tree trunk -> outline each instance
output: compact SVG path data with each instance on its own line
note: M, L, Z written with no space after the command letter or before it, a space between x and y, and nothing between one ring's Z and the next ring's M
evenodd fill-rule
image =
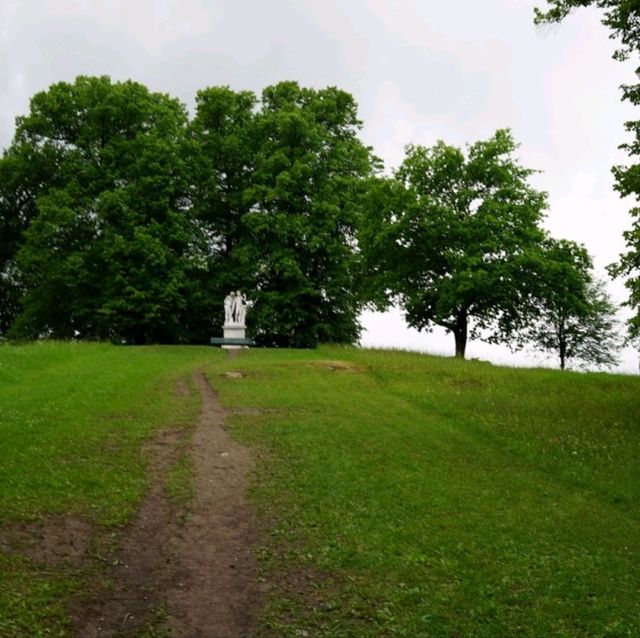
M564 328L562 324L558 328L558 342L559 350L560 366L561 370L565 370L567 344L564 333Z
M458 316L455 328L453 330L455 341L455 357L458 358L464 359L465 355L467 340L467 333L468 323L466 314L462 314Z

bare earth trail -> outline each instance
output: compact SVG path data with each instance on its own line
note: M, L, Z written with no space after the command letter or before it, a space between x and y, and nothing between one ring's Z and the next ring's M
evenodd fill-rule
M194 495L189 504L186 519L180 523L180 512L168 500L165 487L166 474L180 457L183 432L169 431L159 436L150 446L151 487L134 520L124 533L113 569L109 575L110 587L98 587L90 601L82 603L73 611L75 634L84 638L103 636L133 636L154 624L168 626L173 638L249 638L252 634L260 597L257 567L251 552L251 546L255 538L252 514L245 500L247 474L253 464L248 450L232 439L223 427L224 413L214 392L200 371L192 379L202 396L201 414L188 450L192 465ZM179 392L189 391L184 383L178 387Z
M250 636L258 605L257 569L249 548L254 539L251 514L244 500L247 474L251 467L251 459L248 450L232 439L222 426L224 415L216 396L202 374L196 374L194 380L203 398L202 414L192 442L192 457L195 494L187 524L174 540L172 551L176 564L183 570L184 579L178 578L167 593L167 608L173 635L183 637L218 637L225 638Z

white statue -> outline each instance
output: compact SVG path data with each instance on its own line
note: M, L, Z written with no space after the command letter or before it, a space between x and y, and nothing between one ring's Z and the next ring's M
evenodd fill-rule
M235 294L236 293L232 292L226 296L224 300L225 318L225 324L233 323L233 316L235 308Z
M245 322L247 306L247 300L246 295L242 294L240 290L231 292L224 298L225 320L225 324L236 324L244 326Z
M245 324L246 310L246 301L247 303L246 295L243 294L238 290L235 295L235 320L237 324L243 325Z

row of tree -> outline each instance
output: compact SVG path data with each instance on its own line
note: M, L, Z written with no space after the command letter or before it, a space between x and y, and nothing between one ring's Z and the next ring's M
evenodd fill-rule
M381 163L358 137L361 126L353 97L335 88L312 90L287 81L265 89L260 96L219 86L198 92L193 119L179 101L134 82L113 83L106 77L78 77L74 83L59 83L32 97L29 114L17 119L14 140L0 160L0 335L21 338L39 337L108 339L128 343L203 343L222 322L222 299L230 289L246 289L255 303L249 318L254 337L264 345L309 347L321 342L353 343L359 336L358 316L365 304L381 308L400 301L411 325L424 330L439 324L454 334L457 356L464 357L468 336L520 346L531 342L557 353L563 366L571 358L602 364L612 363L616 340L612 307L594 273L585 247L548 237L541 226L547 198L527 183L531 173L514 159L516 144L506 129L464 151L441 142L430 148L408 146L405 161L390 177L383 174Z
M32 338L40 335L106 339L136 343L161 342L205 342L211 336L213 324L222 324L221 301L230 289L247 289L257 301L252 316L257 339L275 345L311 346L319 341L352 342L358 335L357 316L362 304L355 281L354 246L358 215L357 202L364 179L372 174L375 159L357 137L359 125L354 98L338 89L310 90L288 81L265 89L259 102L253 93L213 87L197 94L197 111L191 122L181 102L133 82L113 83L106 77L78 77L74 84L60 83L32 97L29 115L18 118L14 141L0 162L0 264L2 295L0 330L9 335Z
M547 195L532 188L527 179L534 171L521 167L513 156L516 146L509 132L501 129L489 140L472 144L466 152L440 142L431 148L408 146L405 160L391 179L380 179L370 193L370 203L360 240L372 271L376 273L373 295L386 291L382 298L374 296L380 308L397 299L403 304L409 325L422 330L439 324L454 335L456 356L464 357L469 336L519 348L528 343L557 354L562 368L570 358L600 365L613 365L620 342L612 305L601 282L594 277L592 260L584 247L570 241L553 239L541 228Z

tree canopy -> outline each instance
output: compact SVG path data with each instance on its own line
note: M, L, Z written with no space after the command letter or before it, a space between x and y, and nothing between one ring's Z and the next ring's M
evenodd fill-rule
M464 358L468 336L506 342L524 323L535 284L532 268L544 235L540 225L546 205L546 195L532 188L527 181L532 171L521 166L513 156L517 147L509 130L498 130L492 138L472 144L467 151L439 142L431 148L408 146L404 160L392 179L380 182L369 197L369 216L360 238L371 272L376 274L379 289L387 292L386 298L397 298L404 308L409 325L422 330L439 324L454 335L456 356Z
M186 110L178 101L133 82L113 83L107 78L78 77L73 84L61 82L32 97L29 115L18 119L14 142L1 163L17 176L5 186L3 213L4 220L26 220L10 257L17 270L15 285L23 291L22 306L11 331L18 336L95 337L139 343L154 341L183 341L181 314L189 275L190 221L184 210L188 186L183 155ZM34 176L32 160L39 172Z
M637 52L640 47L640 5L634 0L546 0L547 4L546 9L534 8L536 24L559 22L566 18L574 9L592 6L599 8L603 11L602 23L611 30L610 38L619 40L622 46L615 54L616 59L624 60L633 52Z
M354 283L358 259L353 243L360 214L360 191L364 180L376 167L370 150L360 142L356 102L348 93L331 87L323 90L306 89L291 81L265 88L259 101L250 92L236 94L227 89L211 89L200 92L193 130L201 145L208 173L218 174L218 188L205 188L196 206L203 224L217 240L231 268L227 272L251 289L255 304L251 314L257 341L272 345L312 346L320 341L355 342L359 333L358 315L363 302Z
M253 298L252 329L259 341L276 345L310 346L322 341L354 342L359 333L358 315L363 301L354 282L358 261L354 238L360 213L360 191L363 180L375 170L375 158L357 137L361 126L353 97L337 88L307 89L288 81L264 89L262 97L217 86L198 92L195 116L191 122L182 103L134 82L112 83L108 77L78 77L74 83L59 82L32 98L28 115L17 119L14 141L0 161L0 333L23 337L38 336L104 338L131 343L207 341L216 322L222 324L222 300L229 289L247 288Z

